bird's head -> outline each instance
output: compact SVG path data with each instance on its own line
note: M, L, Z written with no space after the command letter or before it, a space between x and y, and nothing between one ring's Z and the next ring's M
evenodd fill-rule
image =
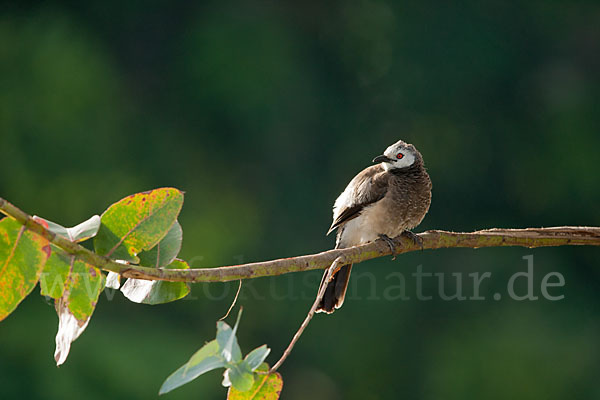
M383 168L387 171L397 169L407 168L421 161L421 155L413 145L400 140L387 148L382 155L377 156L373 160L374 163L381 163Z

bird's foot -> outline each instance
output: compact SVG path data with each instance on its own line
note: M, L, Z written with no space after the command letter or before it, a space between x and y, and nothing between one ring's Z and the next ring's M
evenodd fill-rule
M396 250L395 252L396 246L396 242L391 238L385 234L378 234L379 238L385 242L389 246L392 253L392 260L395 260L396 258Z
M422 238L411 231L409 230L405 230L401 235L406 237L412 240L415 245L419 245L422 251L423 249L423 240Z

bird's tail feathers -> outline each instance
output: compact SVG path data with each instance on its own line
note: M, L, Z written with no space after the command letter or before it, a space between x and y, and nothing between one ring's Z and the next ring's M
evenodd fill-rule
M330 314L343 305L348 285L352 264L348 264L341 267L339 271L334 275L328 284L323 297L316 311L317 312L323 312ZM325 278L327 274L327 270L326 269L321 282L320 290L323 284L325 284Z

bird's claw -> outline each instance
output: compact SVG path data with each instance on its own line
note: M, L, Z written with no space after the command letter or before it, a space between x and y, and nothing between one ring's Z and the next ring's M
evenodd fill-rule
M384 234L378 234L379 238L385 242L389 247L392 253L392 260L395 260L396 258L396 253L395 248L396 250L396 244L394 240L388 236Z
M411 231L409 230L407 230L403 232L402 235L412 240L415 245L419 245L422 251L423 249L423 240L422 238Z

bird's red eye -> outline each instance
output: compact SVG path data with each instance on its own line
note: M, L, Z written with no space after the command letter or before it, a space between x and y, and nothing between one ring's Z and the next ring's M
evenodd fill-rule
M396 157L398 158L396 159L402 159L404 157L403 153L398 153Z

